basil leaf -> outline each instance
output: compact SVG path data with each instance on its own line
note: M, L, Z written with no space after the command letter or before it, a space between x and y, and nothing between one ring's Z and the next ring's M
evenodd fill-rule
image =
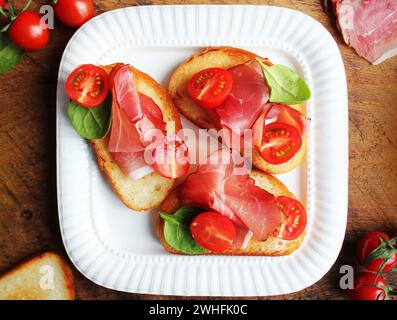
M269 101L272 102L277 103L294 104L308 100L311 96L310 90L306 83L296 72L289 68L285 66L281 65L276 65L268 66L258 59L257 59L263 70L268 85L270 89L270 96Z
M74 128L78 134L84 138L89 139L99 139L104 137L108 132L110 128L111 121L111 105L109 97L102 103L98 106L94 108L87 108L80 105L72 101L69 104L67 109L69 118Z
M1 32L0 35L0 74L2 74L8 71L8 70L12 68L20 61L23 54L23 50L22 50L15 45L8 37L5 33Z
M188 254L201 254L209 251L200 246L193 238L190 231L190 225L194 219L199 213L204 212L204 210L198 208L192 207L180 207L173 215L169 215L164 213L160 211L159 213L160 217L164 220L164 235L165 239L170 246L179 251Z

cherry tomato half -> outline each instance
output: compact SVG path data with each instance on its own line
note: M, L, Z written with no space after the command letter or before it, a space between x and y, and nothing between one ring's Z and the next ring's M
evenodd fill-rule
M363 264L366 270L371 271L378 272L382 264L383 260L382 258L378 258L373 260L364 265L364 263L368 256L376 249L381 245L381 238L388 242L390 239L386 233L380 232L370 232L361 237L357 245L357 257L360 264ZM389 271L397 266L397 245L394 250L386 247L384 250L385 256L389 257L388 258L385 264L382 271Z
M39 50L45 47L49 39L49 29L41 19L39 15L33 12L27 11L20 13L17 17L12 23L8 31L8 34L11 40L20 48L24 50L31 51Z
M374 273L364 272L360 272L355 274L354 279L354 288L348 290L348 296L350 300L386 300L386 293L383 288L387 286L386 281L380 276L378 276Z
M263 135L262 144L258 148L264 160L272 164L279 164L284 163L288 161L298 152L302 145L302 140L300 132L294 127L290 125L279 122L275 122L265 126Z
M305 229L307 221L306 211L302 204L298 201L292 198L284 196L278 196L276 200L280 209L282 212L283 217L279 235L280 238L287 240L293 240L299 237Z
M236 236L236 229L234 224L231 220L224 216L216 212L205 212L198 215L193 221L190 226L191 233L196 242L204 248L214 252L222 252L228 249L232 244Z
M189 154L188 149L184 141L176 135L174 136L169 136L163 140L165 142L161 144L153 150L153 158L154 160L153 169L161 175L165 177L175 179L184 176L187 172L190 166L189 161Z
M99 67L89 64L79 66L69 75L66 81L66 92L70 99L83 106L90 108L97 106L104 101L107 95L109 86L108 77L105 71Z
M222 104L231 92L233 83L233 78L229 71L221 68L208 68L197 73L189 80L187 89L190 96L196 103L206 108L214 108Z
M89 20L94 16L94 7L93 0L57 0L54 6L54 12L58 18L64 25L74 27L78 27L82 25Z

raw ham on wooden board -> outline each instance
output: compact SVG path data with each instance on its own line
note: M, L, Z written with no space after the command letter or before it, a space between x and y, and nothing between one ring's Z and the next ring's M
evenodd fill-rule
M332 0L332 3L338 26L346 43L354 48L358 54L373 64L378 64L391 57L397 54L397 0Z
M256 186L254 180L250 178L246 170L244 174L240 168L238 168L238 174L236 174L234 157L240 157L235 153L225 152L220 149L210 155L207 164L200 165L198 171L189 176L186 180L180 187L179 193L181 200L184 205L195 205L210 210L214 210L228 217L235 223L238 228L242 228L244 235L239 237L243 243L245 238L252 232L258 240L264 240L276 230L280 225L282 217L274 195Z

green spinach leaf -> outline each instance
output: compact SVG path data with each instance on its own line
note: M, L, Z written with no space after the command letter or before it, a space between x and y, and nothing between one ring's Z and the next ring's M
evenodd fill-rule
M6 72L10 69L14 67L21 59L22 56L24 52L13 43L4 32L0 32L0 74L2 74Z
M302 102L307 100L311 97L311 93L309 88L306 83L296 72L289 68L285 66L281 65L276 65L268 66L263 63L260 59L257 59L263 70L268 85L270 89L270 96L269 101L277 103L294 104Z
M193 238L190 231L190 224L198 214L205 210L193 207L180 207L173 215L169 215L164 213L160 211L159 213L161 217L164 221L164 236L168 244L175 249L181 252L188 254L201 254L209 251L200 246Z
M109 96L105 101L98 106L94 108L87 108L80 105L72 101L69 104L67 109L69 118L74 128L78 134L84 138L89 139L99 139L104 137L108 132L110 128L111 120L111 105L110 100Z

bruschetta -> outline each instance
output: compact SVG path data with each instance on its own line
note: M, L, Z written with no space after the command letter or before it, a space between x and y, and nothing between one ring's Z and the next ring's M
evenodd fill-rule
M160 208L157 229L157 233L161 243L168 252L176 254L195 255L209 254L228 255L252 255L275 256L287 255L299 248L304 239L307 219L305 207L288 189L285 185L272 175L256 170L249 172L241 166L236 167L235 154L231 156L223 150L219 150L209 155L207 163L200 165L198 170L192 174L166 198Z
M239 152L246 154L245 149L250 148L253 166L268 173L276 174L288 172L300 164L305 154L306 146L306 133L307 122L305 112L305 103L311 96L310 90L304 80L291 69L282 65L273 65L268 59L262 58L253 53L241 49L230 47L210 47L189 58L178 67L170 78L168 90L176 106L183 115L201 128L223 130L226 134L221 138L232 148L236 148L236 144L232 145L230 141L236 136L240 139ZM252 132L249 141L243 136L243 132L248 131Z
M168 147L172 144L178 143L178 148L187 151L185 144L176 134L181 128L179 116L170 96L153 78L130 65L119 63L108 66L81 65L70 74L66 82L66 91L71 100L67 110L71 123L78 134L89 140L95 153L99 167L106 175L113 189L122 202L128 207L134 210L143 211L158 207L171 191L175 183L175 179L187 172L188 164L180 166L178 161L162 164L156 163L156 154L163 154L176 149ZM161 133L161 138L167 142L154 146L146 135L151 131ZM149 151L153 161L148 164L145 157Z

